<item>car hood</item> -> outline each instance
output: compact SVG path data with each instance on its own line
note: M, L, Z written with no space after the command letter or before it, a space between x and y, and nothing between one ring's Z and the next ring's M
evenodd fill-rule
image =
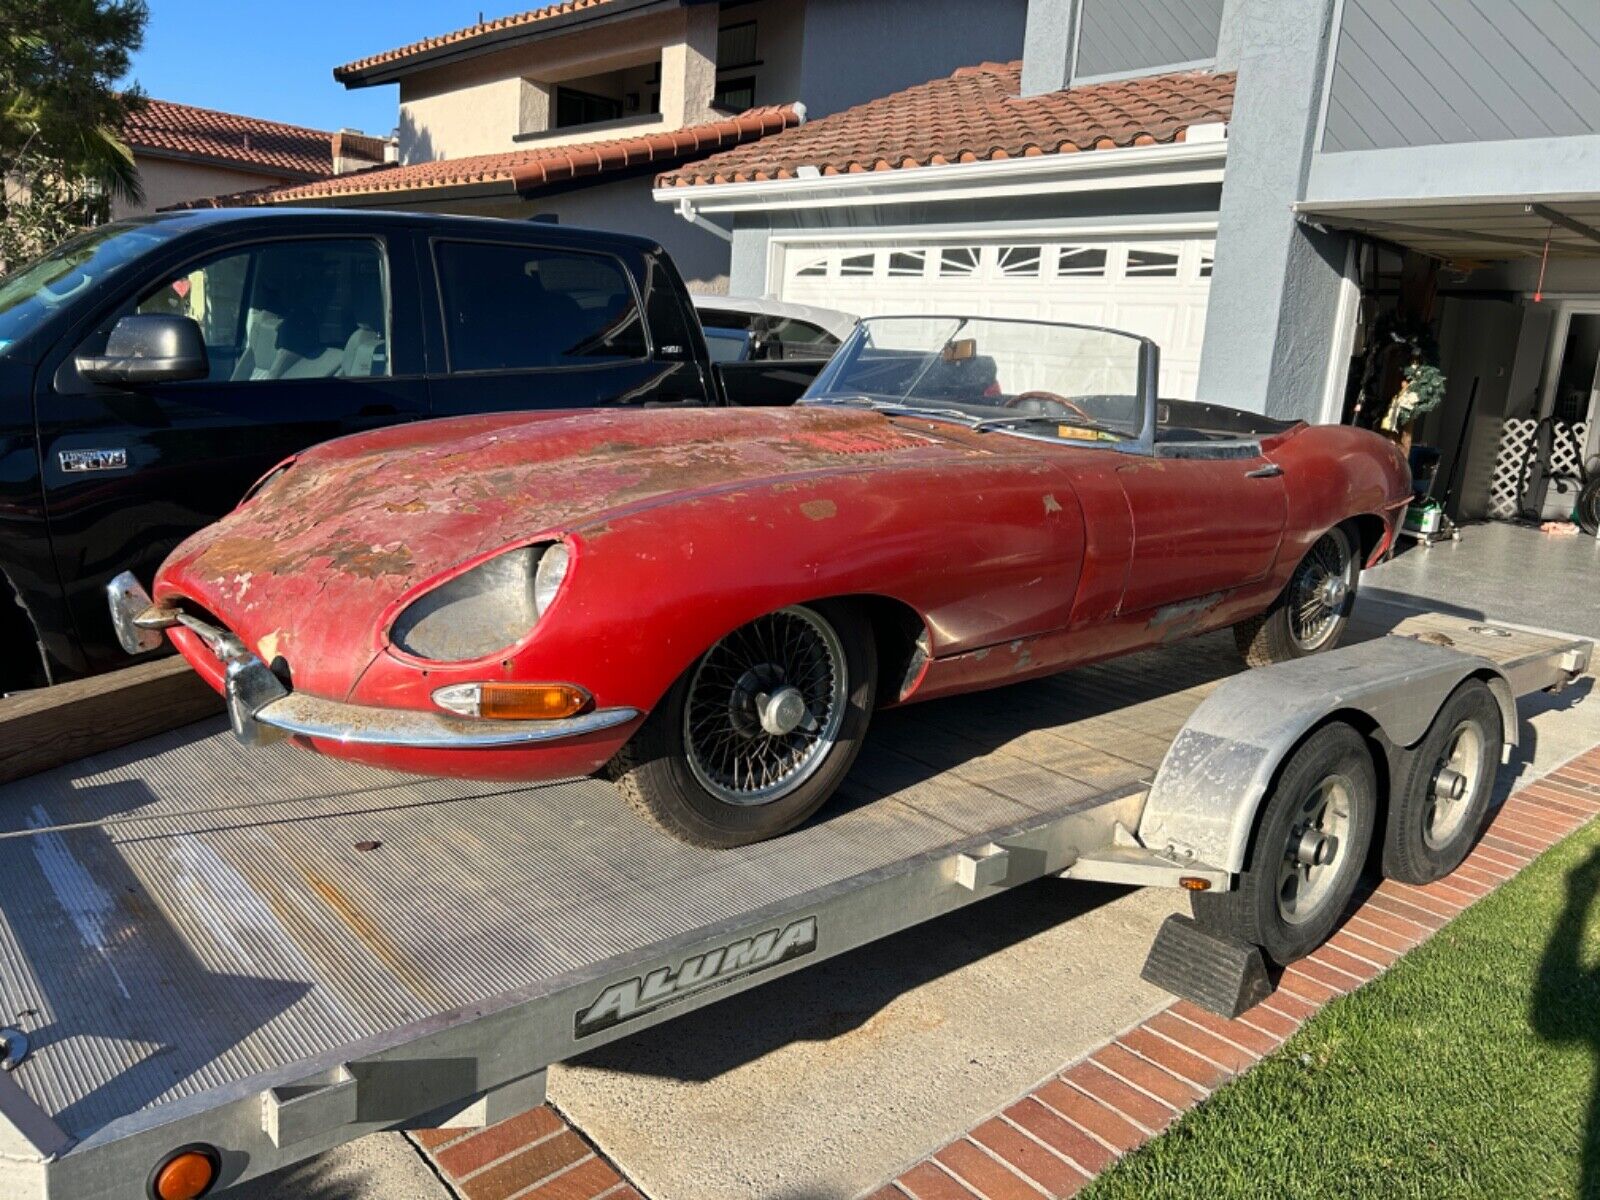
M298 684L324 694L345 693L383 643L383 622L400 599L463 562L511 545L603 526L645 508L823 474L915 466L986 453L896 425L877 413L833 408L801 407L780 409L643 410L462 418L394 428L336 441L302 454L268 478L237 510L182 543L158 573L156 598L183 595L212 613L269 661L281 654L291 663Z

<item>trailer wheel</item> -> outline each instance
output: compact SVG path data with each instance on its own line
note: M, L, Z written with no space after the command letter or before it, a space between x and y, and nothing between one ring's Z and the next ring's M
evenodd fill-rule
M831 796L852 764L865 734L876 694L876 663L865 624L844 604L789 607L757 619L722 638L686 671L609 767L620 793L645 817L679 839L702 846L727 848L771 838L798 826Z
M1376 777L1371 753L1360 733L1341 722L1327 725L1308 738L1288 760L1262 810L1249 863L1232 892L1191 894L1193 915L1204 927L1258 945L1275 961L1284 965L1308 954L1329 935L1354 893L1372 837L1376 808Z
M1350 529L1339 525L1323 534L1306 554L1285 587L1265 613L1234 625L1235 640L1248 666L1260 667L1296 659L1333 649L1339 643L1353 607L1360 574L1360 559Z
M1481 679L1468 679L1447 698L1422 741L1402 757L1391 795L1381 863L1386 877L1419 885L1441 878L1455 869L1469 852L1480 829L1491 797L1504 738L1502 712L1490 689Z

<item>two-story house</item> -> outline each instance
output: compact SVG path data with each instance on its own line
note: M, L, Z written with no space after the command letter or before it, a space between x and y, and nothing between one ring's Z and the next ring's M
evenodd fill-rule
M1164 393L1330 423L1352 419L1359 399L1363 424L1392 398L1395 370L1375 370L1394 329L1408 322L1438 344L1449 393L1415 433L1442 453L1436 491L1462 517L1515 515L1533 427L1544 417L1558 473L1600 452L1600 26L1573 0L1509 0L1489 6L1394 0L1031 0L1021 61L972 64L929 82L661 174L656 195L665 210L734 227L731 289L864 312L933 307L1117 325L1151 335L1162 348Z
M398 90L399 163L348 177L221 198L222 203L305 203L413 208L541 219L624 230L656 237L671 251L692 286L715 290L725 285L730 251L726 228L684 221L650 200L655 174L713 151L757 142L787 128L955 68L975 56L1010 57L1021 51L1027 0L659 0L569 0L474 25L340 66L333 74L349 88L395 85Z

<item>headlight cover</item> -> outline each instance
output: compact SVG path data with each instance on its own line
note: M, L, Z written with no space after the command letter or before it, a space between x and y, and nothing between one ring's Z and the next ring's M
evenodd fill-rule
M535 626L564 580L569 554L560 542L513 549L490 559L424 594L403 610L390 629L391 642L399 649L418 658L441 662L469 661L489 656L522 640Z

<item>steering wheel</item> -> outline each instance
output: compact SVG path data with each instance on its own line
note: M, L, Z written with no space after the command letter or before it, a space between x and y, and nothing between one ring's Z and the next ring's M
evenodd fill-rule
M1079 418L1092 425L1097 423L1096 418L1077 404L1055 393L1043 390L1031 390L1016 395L1005 400L1003 407L1018 407L1026 402L1031 401L1046 405L1053 405L1071 415ZM1054 416L1062 414L1047 410L1042 415Z

